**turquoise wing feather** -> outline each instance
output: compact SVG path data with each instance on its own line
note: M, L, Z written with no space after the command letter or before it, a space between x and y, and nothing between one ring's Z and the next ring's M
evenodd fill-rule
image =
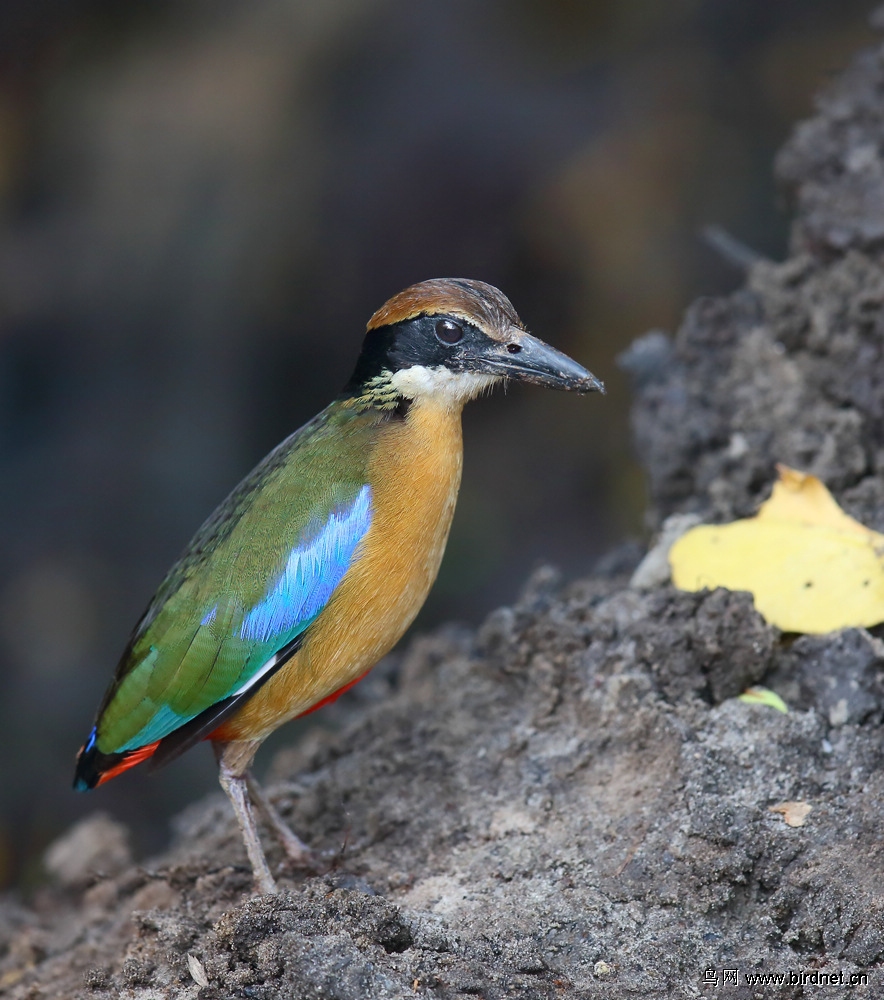
M162 739L208 709L256 684L277 654L305 632L327 604L355 557L372 521L372 491L365 474L373 421L334 404L272 452L206 522L166 579L136 629L101 708L91 742L101 754L124 754Z

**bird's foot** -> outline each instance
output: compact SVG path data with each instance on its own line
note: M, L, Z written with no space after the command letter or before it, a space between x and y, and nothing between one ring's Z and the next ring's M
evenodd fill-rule
M265 822L273 832L284 851L288 860L293 867L317 873L323 872L328 868L321 856L306 845L287 825L265 792L251 774L246 778L249 795Z
M274 832L285 853L287 859L293 867L306 870L315 873L320 873L326 870L327 866L320 854L307 846L290 829L286 824L281 823L279 827L273 827Z
M274 894L279 891L271 873L262 849L255 824L247 787L247 779L240 775L233 774L222 760L219 767L219 780L231 803L242 835L245 848L252 867L256 887L261 894Z
M276 895L279 891L277 884L268 867L265 866L264 870L260 871L253 864L253 873L255 889L259 895L263 895L267 894Z

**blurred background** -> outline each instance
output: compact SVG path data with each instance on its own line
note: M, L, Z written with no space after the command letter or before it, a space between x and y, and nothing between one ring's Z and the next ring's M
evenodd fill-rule
M211 509L265 452L330 400L349 375L368 316L392 293L427 276L465 276L493 282L509 295L531 330L576 357L609 383L608 397L576 398L531 389L473 403L465 415L465 479L446 561L417 630L452 618L476 625L493 606L510 601L538 561L552 561L568 576L583 574L625 538L642 538L644 490L630 447L627 386L613 358L651 327L673 329L691 298L733 289L743 276L698 237L703 225L717 224L765 256L783 256L788 226L771 177L771 158L795 120L810 113L814 91L870 40L867 0L412 0L4 0L0 10L0 736L0 885L34 882L42 849L69 821L99 807L132 824L140 852L161 847L170 813L216 785L209 748L198 748L157 777L134 772L87 797L69 791L74 757L132 626L172 560Z

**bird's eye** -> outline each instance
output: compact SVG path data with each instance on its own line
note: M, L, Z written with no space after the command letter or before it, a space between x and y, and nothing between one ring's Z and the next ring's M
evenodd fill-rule
M459 324L449 319L441 319L435 323L435 332L438 339L444 343L450 345L458 343L464 336L464 330Z

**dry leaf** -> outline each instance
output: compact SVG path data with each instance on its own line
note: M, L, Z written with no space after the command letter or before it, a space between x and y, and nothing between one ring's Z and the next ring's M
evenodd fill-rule
M785 801L768 807L770 812L781 814L786 824L791 827L799 827L803 826L809 813L811 812L813 807L806 802L798 801Z
M672 547L669 557L675 586L688 591L719 587L752 592L756 609L772 624L787 632L822 633L848 627L868 627L884 622L884 537L844 514L820 479L779 465L780 476L769 499L755 517L723 525L703 525L687 531Z
M202 988L209 987L209 981L204 967L200 961L191 954L187 954L187 963L190 974L194 982Z

